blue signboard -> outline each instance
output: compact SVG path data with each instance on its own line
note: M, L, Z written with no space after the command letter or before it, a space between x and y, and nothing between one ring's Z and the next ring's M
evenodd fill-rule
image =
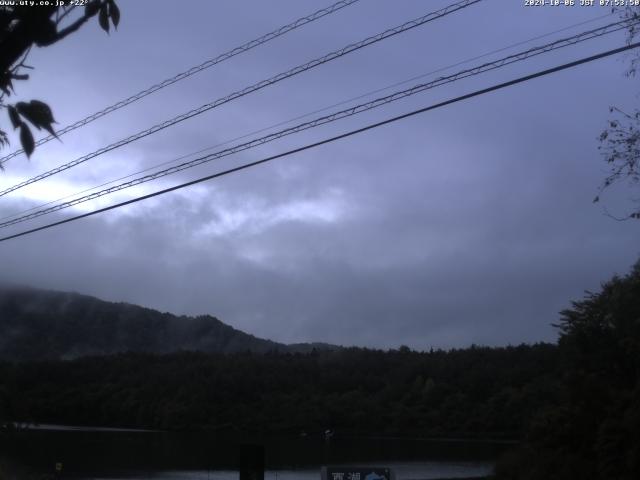
M328 466L322 468L321 472L322 480L394 480L392 473L390 468L382 467L370 467L356 466L352 467L346 466Z

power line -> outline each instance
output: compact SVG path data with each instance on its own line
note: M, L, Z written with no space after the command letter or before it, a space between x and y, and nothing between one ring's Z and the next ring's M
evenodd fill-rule
M156 125L60 166L1 191L0 196L3 196L18 189L54 175L85 162L102 154L138 140L152 134L241 97L336 59L370 45L407 31L465 8L483 0L463 0L405 23L401 25L347 46L316 59L279 74L209 103Z
M393 84L382 87L316 110L244 134L225 141L178 157L126 175L110 180L89 188L35 206L0 218L0 222L9 219L40 209L47 206L97 189L117 182L179 161L231 143L293 122L352 102L411 82L483 58L544 38L587 24L612 16L615 13L611 12L606 14L577 23L503 47L427 72Z
M330 6L298 19L273 31L217 56L178 74L162 81L127 98L105 108L61 129L56 132L58 137L92 122L104 116L139 100L164 88L198 73L215 65L277 38L307 24L338 11L359 1L360 0L342 0ZM0 158L0 166L25 151L20 149ZM57 138L51 135L37 141L35 145L38 146Z
M297 133L361 113L416 94L430 89L493 70L561 48L573 45L627 28L632 25L640 24L638 20L633 21L624 20L584 32L540 46L536 47L444 77L400 91L324 116L315 119L223 150L141 177L47 208L0 223L0 228L4 228L89 201L115 192L151 181L224 157Z
M571 68L632 49L640 47L640 41L625 46L610 50L588 57L528 75L489 87L442 102L397 116L378 122L332 137L278 154L210 175L116 204L39 227L1 238L0 242L20 237L43 230L135 203L167 193L253 167L265 163L342 139L404 119L439 108L485 94L553 73Z

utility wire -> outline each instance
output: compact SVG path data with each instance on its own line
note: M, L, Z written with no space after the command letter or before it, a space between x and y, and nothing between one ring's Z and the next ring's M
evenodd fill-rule
M476 91L378 122L335 136L310 144L223 171L158 191L126 201L39 227L1 238L0 242L20 237L43 230L132 204L167 193L243 170L281 158L339 140L404 119L439 108L498 90L587 63L636 48L640 47L640 41L625 46L610 50L528 75Z
M164 88L238 55L277 38L307 24L338 11L359 1L360 0L342 0L337 3L308 15L237 47L178 74L162 81L127 98L105 108L61 129L56 131L57 138L69 132L86 125L104 116L139 100ZM22 148L0 158L0 166L12 158L24 152ZM56 137L51 135L37 141L35 145L38 146L48 142Z
M40 209L47 206L97 189L176 162L249 137L296 121L370 96L450 69L483 58L544 38L614 15L615 13L611 12L606 14L537 36L473 57L410 78L339 102L259 129L225 141L178 157L126 175L104 182L100 184L35 206L0 218L0 222Z
M632 25L640 24L638 20L633 21L623 20L544 45L536 47L444 77L400 91L324 116L315 119L214 153L144 176L47 208L9 220L0 223L0 228L4 228L73 206L128 188L161 178L224 157L297 133L361 113L439 86L500 68L539 55L561 48L573 45L627 28Z
M405 23L399 26L387 30L358 42L354 43L316 59L279 74L209 103L158 124L79 158L8 188L0 192L1 196L76 166L100 155L140 139L236 99L336 59L370 45L407 31L460 10L477 3L483 0L463 0Z

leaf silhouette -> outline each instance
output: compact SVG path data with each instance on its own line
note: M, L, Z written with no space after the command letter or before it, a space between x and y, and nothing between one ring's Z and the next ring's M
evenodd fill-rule
M14 128L15 129L19 127L22 123L22 122L18 113L15 107L11 105L8 105L8 111L9 117Z
M34 116L32 110L31 105L25 102L18 102L15 106L17 111L25 118L35 126L39 129L41 128L40 123L37 118L37 116Z
M30 157L34 150L35 144L33 136L28 126L23 122L20 128L20 139L22 146L23 150L24 150L28 157Z
M31 100L30 104L30 108L34 116L38 118L41 124L50 124L55 122L51 109L47 104L41 101L37 100Z
M38 100L33 100L28 103L23 102L19 102L16 106L17 111L38 129L45 128L49 133L57 138L57 136L51 124L55 122L51 109L46 103Z
M94 0L85 5L85 16L90 17L91 17L98 13L98 12L100 8L100 1L98 0Z
M109 0L108 4L109 6L109 14L113 23L114 27L117 29L120 19L120 11L117 5L114 0Z
M101 8L100 7L99 18L99 23L101 27L105 32L109 33L109 16L107 6L107 4L103 4Z

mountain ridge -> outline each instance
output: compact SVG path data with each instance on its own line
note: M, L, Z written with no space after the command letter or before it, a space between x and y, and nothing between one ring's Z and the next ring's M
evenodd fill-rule
M0 360L19 361L30 361L74 358L92 355L108 355L126 352L167 353L182 351L196 351L210 353L234 353L248 351L259 353L274 351L297 353L307 353L314 349L323 350L339 349L339 347L323 343L298 343L290 345L260 338L235 328L210 315L187 316L168 313L124 302L108 302L95 297L74 292L64 292L21 286L6 286L0 286Z

